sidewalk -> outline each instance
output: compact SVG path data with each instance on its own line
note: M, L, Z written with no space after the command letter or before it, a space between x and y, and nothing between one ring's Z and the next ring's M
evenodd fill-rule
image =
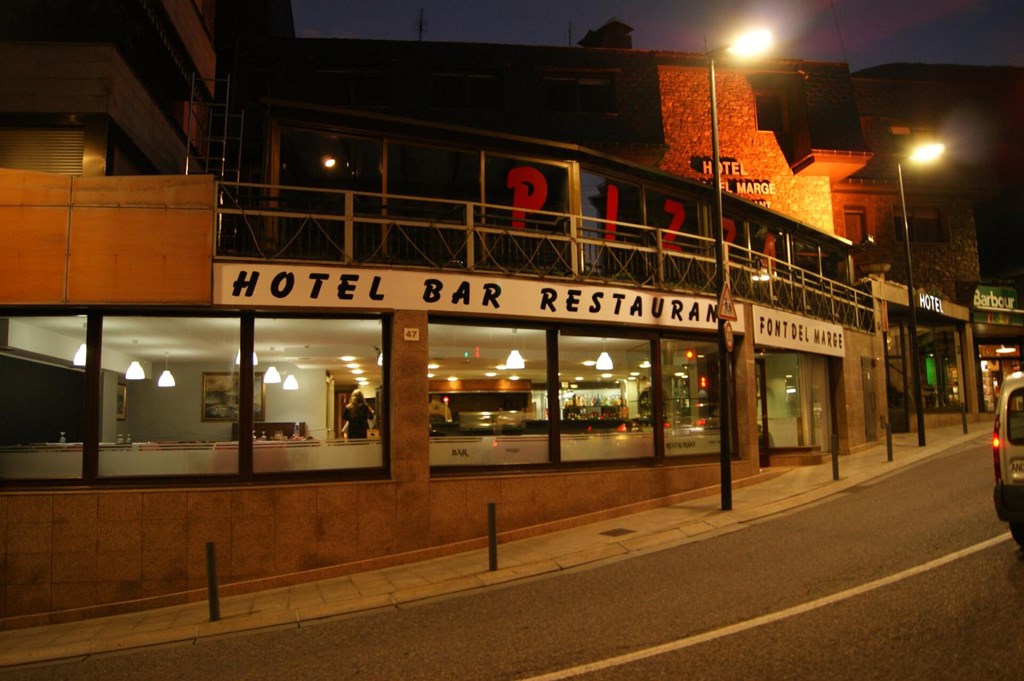
M748 522L811 503L912 464L967 441L989 437L992 427L987 419L969 425L965 435L962 426L935 428L927 432L928 446L918 448L916 434L897 434L892 437L893 461L888 463L885 444L839 458L839 480L834 480L830 457L821 465L791 468L758 484L733 487L733 511L721 512L719 490L709 490L709 495L668 506L545 535L498 544L498 571L489 571L487 549L262 592L220 598L220 620L210 623L208 602L204 602L82 621L0 632L0 668L59 659L81 658L95 654L162 644L187 642L243 631L277 627L297 627L314 620L382 608L480 588L602 561L697 541L742 529Z

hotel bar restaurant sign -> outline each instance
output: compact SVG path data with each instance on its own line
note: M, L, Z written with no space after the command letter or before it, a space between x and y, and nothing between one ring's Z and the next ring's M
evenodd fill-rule
M841 357L845 356L845 339L844 330L842 326L773 309L753 305L751 326L755 345L759 345Z
M503 278L444 272L346 268L326 266L287 266L256 263L214 263L214 304L223 306L314 308L362 310L422 310L434 312L505 316L604 323L616 323L712 331L717 329L717 301L713 298L545 280ZM732 324L736 332L743 333L743 310L738 308L739 319Z

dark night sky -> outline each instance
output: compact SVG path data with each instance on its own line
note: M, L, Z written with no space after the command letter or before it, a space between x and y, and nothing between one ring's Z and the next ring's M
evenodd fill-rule
M297 36L411 40L419 39L419 15L423 12L423 40L525 44L574 45L590 29L596 29L613 17L631 26L634 49L700 52L726 44L734 33L752 25L770 27L777 42L772 56L798 59L848 62L852 71L883 63L904 62L1024 66L1024 0L503 0L292 0Z

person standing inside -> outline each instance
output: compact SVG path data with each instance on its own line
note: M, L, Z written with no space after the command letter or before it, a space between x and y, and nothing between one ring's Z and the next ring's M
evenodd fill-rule
M366 439L370 420L375 419L375 413L365 399L361 390L357 389L351 393L350 399L345 408L344 414L346 439Z

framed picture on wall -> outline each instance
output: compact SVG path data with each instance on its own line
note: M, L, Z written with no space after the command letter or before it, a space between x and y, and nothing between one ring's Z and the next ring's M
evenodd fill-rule
M123 383L118 383L116 391L116 416L117 420L126 420L127 385Z
M212 373L204 372L202 387L202 421L237 421L239 412L239 376L235 373ZM253 402L254 420L259 421L264 420L265 397L265 387L263 381L263 373L255 373L254 378L254 389Z

